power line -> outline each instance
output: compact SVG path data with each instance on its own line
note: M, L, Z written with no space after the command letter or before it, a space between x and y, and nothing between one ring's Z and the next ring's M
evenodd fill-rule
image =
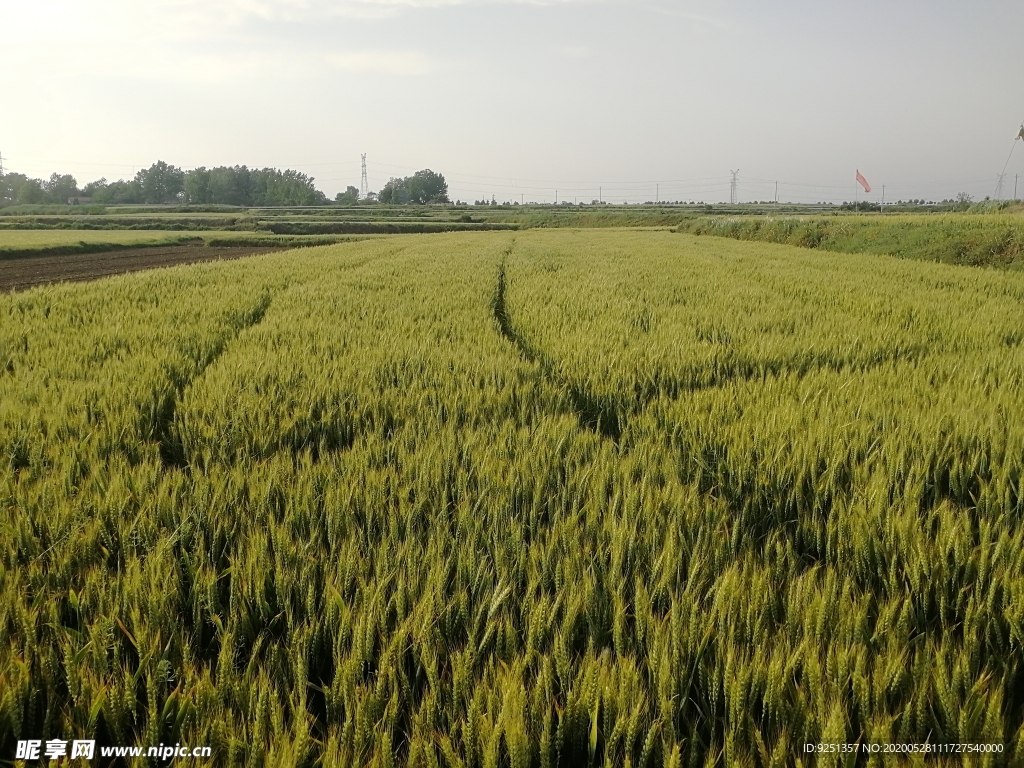
M1024 138L1024 123L1022 123L1020 131L1014 138L1010 151L1001 173L999 174L995 196L996 200L1001 199L1004 179L1007 169L1018 139Z
M455 172L445 174L446 178L464 177L484 180L489 182L508 181L514 182L509 185L498 185L507 187L522 186L530 188L517 182L532 182L536 184L545 184L550 186L538 186L532 188L552 190L557 184L560 190L565 179L537 179L518 177L508 177ZM671 184L689 183L703 181L716 181L724 177L700 177L685 179L657 179L616 181L602 180L574 180L574 184L592 187L599 184L612 185L628 185L637 189L656 182ZM412 166L387 163L375 161L375 167L382 167L396 169L402 171L413 171L418 170ZM326 163L321 164L309 163L295 163L294 166L326 165Z

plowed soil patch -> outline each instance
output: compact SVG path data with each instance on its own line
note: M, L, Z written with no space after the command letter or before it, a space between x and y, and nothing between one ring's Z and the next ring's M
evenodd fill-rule
M115 251L80 254L40 256L0 260L0 291L20 290L40 285L66 281L85 281L130 272L189 263L234 259L283 249L268 247L228 247L170 246L159 247L120 249Z

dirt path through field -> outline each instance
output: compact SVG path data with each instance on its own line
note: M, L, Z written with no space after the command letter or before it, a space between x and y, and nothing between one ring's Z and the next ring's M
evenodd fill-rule
M178 246L119 249L115 251L80 254L39 256L0 260L0 291L20 290L40 285L64 281L83 281L130 272L189 263L234 259L283 249L270 247L207 247L206 246Z

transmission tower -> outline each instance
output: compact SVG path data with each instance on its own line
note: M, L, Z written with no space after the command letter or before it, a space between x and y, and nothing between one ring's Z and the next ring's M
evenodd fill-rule
M0 154L0 177L4 176L3 161L2 154Z
M735 170L731 171L732 177L730 185L730 204L737 204L737 189L739 168Z
M1014 137L1014 141L1001 174L998 175L998 181L995 194L995 199L1002 199L1004 180L1009 163L1016 145L1017 140L1024 139L1024 123L1022 123L1019 133Z
M369 189L367 173L366 160L367 155L364 152L361 156L361 176L360 197L365 199L369 193Z

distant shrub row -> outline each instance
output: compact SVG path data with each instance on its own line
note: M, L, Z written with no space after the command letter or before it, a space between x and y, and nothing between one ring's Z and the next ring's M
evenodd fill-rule
M709 235L793 245L839 252L886 254L900 257L965 265L1019 268L1024 264L1024 220L1006 216L953 214L936 216L857 217L853 216L803 217L706 217L683 221L676 231L699 235Z

